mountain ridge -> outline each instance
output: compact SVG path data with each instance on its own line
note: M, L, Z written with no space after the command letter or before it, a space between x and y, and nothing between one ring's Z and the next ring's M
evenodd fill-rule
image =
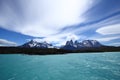
M100 47L103 46L101 43L96 40L84 40L81 42L77 41L79 40L74 41L72 40L68 40L70 41L66 41L66 44L62 46L57 46L61 49L72 50L76 50L82 48L91 48L92 46L92 48L96 47ZM32 48L57 48L51 44L46 42L46 41L41 42L37 42L37 41L32 40L28 42L23 44L24 45L19 46L21 47Z
M76 53L88 53L89 51L89 53L93 52L91 53L96 52L111 52L120 51L120 45L119 47L111 46L102 45L102 44L95 40L85 40L81 42L77 41L69 40L71 41L66 41L66 44L63 46L59 48L53 46L53 45L46 42L37 42L32 40L20 46L12 47L14 46L9 47L5 46L0 47L0 54L21 54L36 55L48 55L61 54ZM51 46L53 47L48 47Z

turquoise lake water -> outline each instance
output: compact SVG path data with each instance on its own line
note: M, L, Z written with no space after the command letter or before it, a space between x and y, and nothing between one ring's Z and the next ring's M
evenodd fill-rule
M4 54L6 55L1 54L0 57L0 80L120 80L120 52L108 52L104 53L84 53L80 54L76 53L75 54L57 55L47 55L43 56L39 55L30 55L12 54Z

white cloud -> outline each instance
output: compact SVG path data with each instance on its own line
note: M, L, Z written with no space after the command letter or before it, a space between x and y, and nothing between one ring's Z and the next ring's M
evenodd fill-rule
M18 45L14 42L9 41L4 39L0 39L0 46L15 46Z
M114 24L116 25L111 25L104 27L102 27L96 30L96 32L102 34L103 35L116 34L120 34L120 24Z
M93 2L93 0L92 1L90 0L18 0L19 3L20 4L15 7L17 8L19 7L18 11L17 9L16 11L12 4L7 3L7 2L2 5L0 13L0 24L3 28L14 31L27 35L38 37L47 37L51 36L56 33L60 31L59 30L67 26L77 24L84 21L85 19L82 15L84 12L90 8Z
M68 33L64 33L66 34L60 34L52 36L47 37L42 39L38 38L36 38L33 40L40 42L47 41L45 42L52 43L56 46L58 46L65 45L66 41L71 40L71 39L74 40L78 40L80 37L80 35L78 36L74 34ZM28 40L28 39L27 38L27 40Z
M116 42L114 43L108 44L111 45L114 46L112 45L116 46L120 46L120 42Z
M73 34L69 34L66 39L68 40L72 40L70 39L74 40L78 40L79 38L77 35Z
M112 41L110 40L119 39L120 37L120 36L111 36L113 37L109 37L99 38L94 38L97 40L101 42Z

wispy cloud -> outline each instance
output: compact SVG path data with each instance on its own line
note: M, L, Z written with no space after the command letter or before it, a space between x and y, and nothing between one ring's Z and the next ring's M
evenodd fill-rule
M116 12L112 14L105 16L104 17L99 19L97 17L96 19L98 20L88 22L86 21L82 23L80 23L76 25L71 25L73 26L63 28L60 33L63 32L64 33L65 32L69 32L79 34L86 32L90 33L88 32L91 31L96 32L96 30L98 30L100 28L112 25L119 24L120 22L119 17L120 19L120 11L119 11L117 12Z
M86 0L82 1L84 0L25 0L27 1L22 0L18 0L19 4L19 5L13 6L13 4L4 1L4 2L1 7L2 8L0 18L0 26L1 24L3 28L14 31L19 32L23 34L38 37L46 37L58 33L60 29L65 27L68 26L72 25L77 24L84 21L85 19L82 15L85 11L89 9L93 3L93 0L92 1ZM20 10L18 11L17 9L19 8ZM19 15L18 13L19 12Z
M54 43L54 45L59 46L63 45L67 42L66 41L73 39L71 40L78 40L80 38L80 34L79 36L74 34L68 33L64 33L66 34L60 34L52 36L47 37L42 39L38 38L34 38L34 40L40 42L47 41L49 43Z
M0 46L15 46L18 45L14 42L3 39L0 39Z
M116 34L120 34L120 29L119 31L120 27L120 24L114 24L116 25L111 25L103 27L100 28L95 31L103 35Z
M97 40L101 42L111 41L112 40L116 39L120 39L120 36L112 36L114 37L110 37L98 38L94 38Z
M114 46L112 45L116 46L120 46L120 42L115 43L117 42L109 44L110 45Z

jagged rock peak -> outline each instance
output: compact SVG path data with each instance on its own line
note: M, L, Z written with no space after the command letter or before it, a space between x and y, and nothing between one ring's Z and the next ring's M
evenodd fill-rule
M96 40L84 40L81 42L76 41L78 40L74 41L70 40L71 41L67 41L66 43L67 44L62 47L64 49L77 49L91 47L101 47L102 45Z

